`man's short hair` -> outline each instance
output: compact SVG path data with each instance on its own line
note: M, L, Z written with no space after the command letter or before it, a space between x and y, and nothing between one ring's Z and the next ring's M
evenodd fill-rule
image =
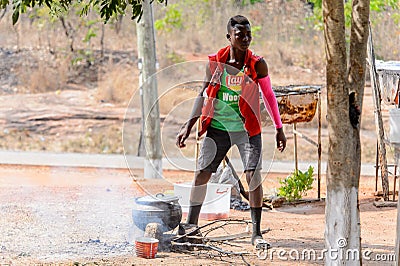
M227 24L227 32L230 33L230 30L236 26L237 24L244 25L250 25L250 24L249 20L245 17L241 15L237 15L235 16L230 18Z

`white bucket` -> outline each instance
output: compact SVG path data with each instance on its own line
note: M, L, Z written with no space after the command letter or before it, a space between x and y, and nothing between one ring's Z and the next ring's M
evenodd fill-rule
M207 183L207 190L205 199L201 209L200 216L201 219L210 220L224 219L229 217L230 206L231 190L231 184L227 184ZM179 199L179 203L182 208L182 214L187 215L189 208L189 202L192 185L191 183L181 183L177 184L174 184L174 193Z
M390 109L389 112L390 134L389 137L391 143L400 143L400 108L394 108L396 109Z

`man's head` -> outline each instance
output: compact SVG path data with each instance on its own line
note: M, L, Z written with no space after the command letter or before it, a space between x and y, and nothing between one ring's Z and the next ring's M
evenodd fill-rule
M249 46L252 40L250 23L246 17L239 15L237 15L229 19L227 26L227 33L226 37L230 42L232 46L232 47L236 48L240 50L246 50Z
M245 26L246 25L250 26L250 24L249 20L245 17L241 15L237 15L235 16L230 18L227 24L227 33L230 34L231 30L237 25L241 25Z

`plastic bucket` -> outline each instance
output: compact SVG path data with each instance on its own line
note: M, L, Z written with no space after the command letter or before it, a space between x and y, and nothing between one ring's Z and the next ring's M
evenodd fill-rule
M230 210L230 206L231 190L232 185L228 184L208 183L207 185L206 196L203 204L201 210L199 218L205 220L213 220L224 219L229 217ZM188 214L190 198L190 195L192 187L192 183L175 183L174 186L174 190L175 196L178 196L180 204L182 208L182 215L185 216Z
M389 138L391 143L400 143L400 108L389 109L390 132Z
M135 239L135 246L136 256L142 258L153 259L157 253L159 240L154 238L146 237L140 237Z

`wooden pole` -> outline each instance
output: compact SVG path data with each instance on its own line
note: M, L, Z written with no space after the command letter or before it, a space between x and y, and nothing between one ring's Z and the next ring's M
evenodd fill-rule
M160 123L160 117L158 101L157 80L153 75L156 71L156 58L155 37L152 6L149 1L142 1L143 13L141 20L137 24L137 40L139 60L141 60L142 64L141 80L142 84L141 88L142 96L143 115L144 123L143 134L146 156L144 162L144 178L162 178L162 163L161 146Z
M383 195L384 200L387 201L389 200L389 189L388 174L386 152L386 148L384 140L384 131L382 118L381 111L381 101L379 84L375 65L375 61L373 45L371 28L369 25L368 52L368 60L370 68L371 85L373 92L374 111L376 128L377 139L378 143L379 165L381 170L381 174Z
M317 108L318 116L318 171L317 175L318 181L318 193L317 198L320 199L321 197L321 162L322 150L321 131L321 93L319 90L318 95L318 104Z
M376 150L375 167L375 192L379 191L378 190L378 183L379 167L379 145L377 140L376 145Z
M394 168L394 176L393 191L393 201L395 201L396 192L396 188L397 174L397 163L395 163Z
M139 78L139 89L141 104L141 130L139 139L137 156L143 157L146 156L144 137L145 119L144 110L143 89L143 74L142 76L143 64L142 59L139 54L138 60Z
M299 171L298 170L298 164L297 147L297 127L296 123L293 123L293 129L294 145L294 152L295 168L295 172Z
M398 187L399 195L397 201L397 223L396 234L395 251L395 255L396 261L395 265L400 265L400 219L400 182L398 182L399 184L399 189ZM396 181L397 175L397 168L399 161L399 147L395 147L395 175L394 177ZM394 187L394 194L395 196L395 191L396 187Z

